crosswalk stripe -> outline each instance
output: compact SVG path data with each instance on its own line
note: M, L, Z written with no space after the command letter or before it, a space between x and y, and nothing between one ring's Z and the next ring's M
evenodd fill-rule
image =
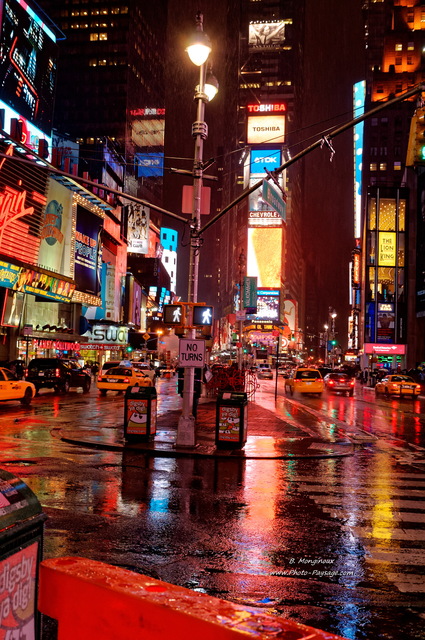
M362 482L359 486L359 488L370 487L377 487L381 486L386 487L390 485L403 486L410 487L425 488L425 479L415 478L417 477L409 478L386 478L381 476L378 481L373 481L368 483ZM317 484L318 480L318 476L298 476L294 483L308 483ZM333 478L325 478L320 480L323 486L329 486L329 484L337 486L345 486L343 480L337 481Z
M330 492L344 495L345 496L357 496L357 490L355 489L345 487L341 485L340 486L320 485L310 485L301 483L296 486L298 490L313 494L329 493ZM381 488L373 486L370 490L372 494L372 497L381 495L388 496L390 491L391 496L399 495L400 496L414 496L419 497L423 496L425 500L425 489L404 489L396 487L388 487L386 486ZM359 492L365 489L364 487L359 487Z
M425 582L423 574L411 574L387 573L387 578L391 581L396 585L400 592L405 593L425 593Z
M381 516L379 510L376 511L361 511L354 516L359 520L364 521L369 521L377 517L381 518L383 523L388 523L388 525L392 525L397 522L425 524L425 513L417 513L394 511L389 512L389 513L381 511L382 515ZM341 509L340 510L324 507L323 511L332 517L345 520L353 516L352 514Z
M393 527L389 525L387 527L384 523L379 526L374 527L373 529L368 527L352 527L349 525L342 525L344 529L361 538L372 538L381 541L383 540L388 541L392 540L411 541L417 542L420 541L425 541L425 530L417 529L404 529Z
M381 505L385 504L394 509L425 509L425 501L405 500L395 500L391 499L383 501L381 500L378 501L372 497L366 496L354 496L355 504L362 504L362 506L373 506L376 504ZM352 501L352 497L342 501L340 495L318 495L320 494L312 496L312 499L319 505L340 505L349 508Z
M386 562L394 564L425 566L425 549L400 549L394 552L377 550L377 547L365 546L366 555L365 558L366 562L371 563L379 563Z

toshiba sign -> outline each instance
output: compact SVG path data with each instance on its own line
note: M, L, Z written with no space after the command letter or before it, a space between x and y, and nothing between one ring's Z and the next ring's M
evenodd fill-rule
M249 116L247 124L247 140L248 144L267 144L284 143L285 139L285 115L257 115L255 116Z

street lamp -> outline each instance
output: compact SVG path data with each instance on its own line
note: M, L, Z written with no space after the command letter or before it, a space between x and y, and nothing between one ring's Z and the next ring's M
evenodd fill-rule
M186 50L192 62L199 67L199 83L195 89L195 100L197 104L197 111L196 120L192 126L192 135L195 141L193 172L193 195L192 220L190 224L190 242L188 292L188 303L197 303L198 294L199 255L201 243L200 239L202 183L204 166L203 159L203 142L208 136L208 129L205 119L205 105L217 94L218 84L206 64L211 48L211 42L203 30L203 15L199 11L196 16L196 30L190 39L190 43ZM193 407L195 371L193 367L186 367L184 372L183 403L182 412L178 424L176 444L180 446L195 446L195 419L192 413ZM196 331L193 327L192 316L193 307L189 306L187 317L188 328L186 336L190 339L196 339Z
M326 366L328 362L328 343L329 335L328 331L329 329L329 325L327 324L324 325L325 333L325 346L324 365Z

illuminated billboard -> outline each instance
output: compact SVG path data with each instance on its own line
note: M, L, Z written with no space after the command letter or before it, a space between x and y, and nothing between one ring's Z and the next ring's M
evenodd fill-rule
M248 249L247 272L248 276L253 277L257 277L258 287L280 288L281 284L282 258L283 234L282 227L269 228L265 227L248 228Z
M0 98L12 108L47 134L51 134L51 128L57 67L58 48L54 34L24 0L4 0L0 42L0 76L2 80L0 90Z
M102 252L101 233L103 225L103 219L99 217L80 205L77 205L77 213L75 239L75 276L76 287L78 291L96 296L100 295L101 291L101 276L102 262L101 258Z
M247 121L247 143L252 145L269 144L279 144L285 142L285 115L257 115L255 116L248 116Z
M141 148L156 147L164 147L165 119L165 109L153 108L140 108L130 110L128 120L130 128L130 138L135 147Z
M363 148L364 122L359 122L354 127L354 152L355 156L354 161L354 196L355 202L354 211L355 215L354 228L354 233L356 238L361 237L361 201L362 191L361 187L362 183L362 158ZM354 84L354 112L353 117L357 118L364 114L366 91L366 85L365 80Z
M18 120L21 128L21 137L18 141L37 154L39 153L39 142L42 140L46 141L48 148L48 154L46 159L50 161L51 160L52 138L43 132L29 121L24 118L17 112L7 105L4 101L0 99L0 109L4 110L4 131L10 134L12 133L12 120Z
M159 177L163 175L164 165L164 153L136 153L134 162L135 164L135 174L137 178L142 177Z
M149 235L150 213L150 208L132 202L128 207L128 225L127 230L128 252L140 254L147 254L149 251Z
M40 246L37 264L42 268L59 273L66 276L71 276L71 251L70 240L72 232L72 191L50 178L48 183L47 202L41 221L41 229L40 233L41 237Z
M285 40L285 31L286 21L277 21L273 22L257 22L249 24L249 36L248 45L251 50L262 50L279 49L283 47Z
M279 322L280 295L279 290L275 290L259 289L257 292L257 312L254 317L254 321L266 321Z
M45 193L47 180L47 174L45 170L35 163L19 163L19 170L13 157L14 147L10 145L0 144L0 151L7 155L0 160L0 254L7 256L30 265L37 265L40 244L41 222L46 201Z
M273 171L279 167L281 163L281 149L275 149L268 150L260 149L252 149L250 157L250 174L259 175L265 175L265 169L269 171Z

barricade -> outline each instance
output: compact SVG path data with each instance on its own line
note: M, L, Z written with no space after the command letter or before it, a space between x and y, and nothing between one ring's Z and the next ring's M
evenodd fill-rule
M257 640L341 640L340 637L247 607L228 602L97 561L74 557L44 560L40 566L39 610L44 614L58 620L58 640L185 640L189 638L207 640L241 640L251 636Z

